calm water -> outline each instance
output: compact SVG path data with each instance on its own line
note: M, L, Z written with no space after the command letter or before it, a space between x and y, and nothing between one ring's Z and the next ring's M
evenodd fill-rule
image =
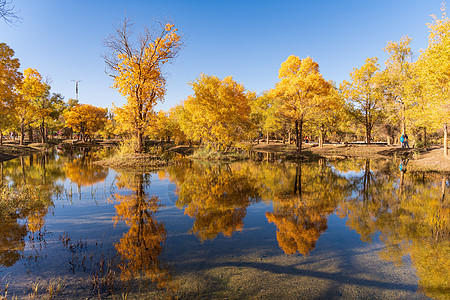
M1 184L16 187L33 187L40 201L22 206L13 214L3 215L0 227L0 295L23 297L96 298L165 298L169 296L183 298L273 299L320 298L381 298L422 299L426 297L445 299L450 298L450 203L449 178L431 173L410 173L400 160L365 160L361 159L323 160L311 163L249 162L220 165L183 161L158 172L145 174L119 171L96 166L92 162L109 154L104 150L70 153L53 152L2 162Z

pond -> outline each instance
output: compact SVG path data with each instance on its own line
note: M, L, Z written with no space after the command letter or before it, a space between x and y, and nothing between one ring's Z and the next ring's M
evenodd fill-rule
M22 190L28 200L11 210L6 202L0 205L0 297L75 298L138 298L161 299L223 298L234 299L359 298L444 299L450 297L450 203L449 178L435 173L412 173L407 171L407 162L399 159L374 160L364 159L325 159L307 163L250 161L219 165L186 160L152 173L125 172L96 166L93 161L109 156L108 149L92 150L85 149L79 152L54 150L1 163L1 184Z

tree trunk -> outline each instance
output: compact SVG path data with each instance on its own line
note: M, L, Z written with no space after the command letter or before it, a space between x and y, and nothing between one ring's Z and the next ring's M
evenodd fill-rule
M0 129L0 145L3 145L3 133Z
M29 125L28 128L28 134L29 138L28 139L30 143L33 142L33 129L31 125Z
M296 146L298 150L299 147L299 131L298 120L296 120L295 122L295 126L296 142Z
M42 143L46 143L47 141L47 136L46 131L45 124L44 120L42 120L41 127L42 139Z
M406 124L405 111L405 107L402 103L402 134L406 134Z
M322 123L321 125L319 139L319 148L323 148L324 132L324 127L323 129L324 125Z
M444 156L448 156L448 145L447 147L448 143L448 125L446 122L444 125Z
M423 127L423 136L424 148L427 148L427 132L426 127Z
M299 129L299 133L300 137L299 135L298 146L298 153L300 153L302 148L302 142L303 138L302 137L302 131L303 119L304 118L300 119Z
M20 145L23 145L24 139L24 125L22 122L21 127L21 132Z
M143 151L143 134L142 132L138 132L137 135L137 146L135 150L136 153L142 153Z
M268 146L269 142L269 133L267 130L266 135L266 143Z
M291 143L291 132L289 129L288 134L288 145L292 144Z
M370 144L371 142L371 130L369 125L366 125L366 144Z

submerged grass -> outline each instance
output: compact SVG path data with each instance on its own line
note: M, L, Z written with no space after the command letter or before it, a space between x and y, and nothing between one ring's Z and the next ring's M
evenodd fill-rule
M32 212L36 211L44 207L47 207L51 201L53 191L48 189L44 189L39 186L29 185L24 185L24 186L15 188L8 186L0 186L0 217L4 220L6 220L13 216L25 217Z

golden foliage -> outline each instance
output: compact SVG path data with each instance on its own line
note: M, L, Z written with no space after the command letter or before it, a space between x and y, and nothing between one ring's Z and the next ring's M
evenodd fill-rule
M66 122L66 126L70 127L75 131L80 133L84 141L89 138L93 138L94 134L101 129L104 125L107 119L107 110L103 108L94 106L87 104L82 104L74 107L65 113L64 117Z
M354 68L350 74L351 82L345 81L340 85L340 89L344 98L346 99L348 106L348 112L356 121L364 126L366 134L366 143L370 143L372 139L372 132L374 125L382 118L382 103L381 90L379 82L379 69L378 58L374 57L370 58L367 58L364 64L360 69Z
M249 177L247 168L230 169L225 166L224 168L218 167L197 168L193 167L185 177L177 177L180 182L177 189L178 199L176 203L177 207L185 207L185 214L195 219L192 231L202 241L209 239L213 239L220 233L229 238L236 231L241 231L243 227L243 219L246 214L246 209L257 197L257 192L254 181ZM174 168L170 171L173 175Z
M12 126L14 122L14 104L17 98L17 88L21 80L22 75L19 71L20 64L18 58L13 58L14 52L11 48L4 43L0 43L0 96L0 115L2 116L0 119L0 132Z
M129 132L135 136L138 142L136 152L143 152L143 138L152 120L154 107L158 101L162 101L165 93L165 79L162 72L163 65L172 61L182 46L181 37L172 23L163 24L158 23L151 29L146 29L139 37L137 42L133 43L131 37L131 25L126 19L121 27L116 27L115 35L111 35L105 42L111 53L104 57L107 65L113 73L114 81L114 86L121 94L127 98L127 103L121 107L114 110L119 128L123 131Z
M115 205L116 211L116 215L113 219L115 224L120 221L124 221L129 226L129 230L123 236L115 245L117 251L121 258L121 263L119 266L121 270L121 277L126 278L138 275L142 275L156 282L159 287L167 287L169 278L168 270L159 259L162 252L162 247L166 237L166 230L163 222L158 222L155 216L160 206L158 197L154 196L150 198L145 195L145 188L146 180L142 174L122 174L119 179L118 187L127 187L132 189L132 194L126 195L116 194L114 198L119 203Z
M322 102L326 97L330 90L331 84L325 81L319 71L319 65L310 57L300 60L297 56L291 55L286 61L282 63L279 73L280 82L277 83L275 89L270 92L271 97L278 97L280 100L280 109L282 114L295 124L297 135L298 151L301 150L302 127L303 123L314 117ZM300 124L300 132L297 131Z
M229 146L236 142L244 139L251 128L250 115L251 110L250 105L250 101L255 97L254 93L246 91L242 84L235 82L230 75L222 80L215 76L210 76L202 74L196 80L190 83L194 91L194 95L189 97L184 101L183 110L181 118L181 128L189 140L201 141L215 147L220 145Z

